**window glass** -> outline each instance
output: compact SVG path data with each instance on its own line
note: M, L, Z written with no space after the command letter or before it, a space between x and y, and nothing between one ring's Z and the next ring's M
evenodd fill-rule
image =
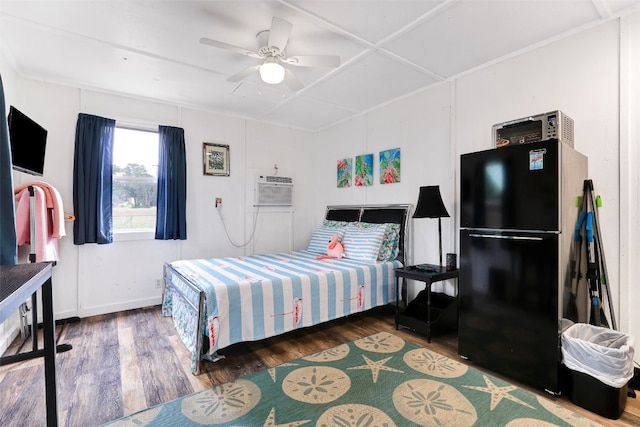
M112 202L113 212L113 232L151 231L155 230L156 220L158 157L159 138L157 132L119 127L116 125L114 137Z

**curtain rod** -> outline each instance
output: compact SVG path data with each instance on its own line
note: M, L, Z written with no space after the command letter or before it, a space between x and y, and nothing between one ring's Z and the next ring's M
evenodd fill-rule
M148 132L153 133L158 133L158 126L153 127L152 125L146 125L134 123L127 122L116 120L116 127L124 129L140 131Z

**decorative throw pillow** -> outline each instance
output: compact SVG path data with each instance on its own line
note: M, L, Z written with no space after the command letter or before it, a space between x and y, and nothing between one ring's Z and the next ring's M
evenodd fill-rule
M399 252L399 246L400 224L394 223L387 223L384 236L378 256L378 261L390 261L394 260L397 256Z
M328 227L345 227L352 223L345 221L329 220L325 219L323 222L323 226Z
M385 227L385 232L377 259L379 261L391 261L395 259L399 252L399 246L400 224L396 223L385 223L381 224L361 222L356 222L352 225L362 228L372 228L384 226Z
M369 227L364 227L351 224L345 228L345 233L342 241L344 246L345 254L345 258L347 258L369 262L377 262L378 256L386 228L385 224L379 224Z
M312 235L307 249L310 252L321 254L326 254L327 246L331 239L335 234L339 234L341 239L342 239L344 232L343 228L334 227L330 227L320 226L315 229Z

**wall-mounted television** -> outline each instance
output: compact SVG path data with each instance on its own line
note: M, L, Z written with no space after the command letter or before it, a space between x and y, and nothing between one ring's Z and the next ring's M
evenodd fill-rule
M43 175L47 133L45 129L13 106L10 106L8 117L8 124L10 140L13 169L30 174L39 176Z

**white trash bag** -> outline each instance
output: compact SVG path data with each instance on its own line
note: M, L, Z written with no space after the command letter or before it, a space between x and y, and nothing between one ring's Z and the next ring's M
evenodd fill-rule
M563 363L570 369L590 375L605 384L618 389L623 387L634 375L634 336L606 328L583 323L576 323L565 330L561 335Z

